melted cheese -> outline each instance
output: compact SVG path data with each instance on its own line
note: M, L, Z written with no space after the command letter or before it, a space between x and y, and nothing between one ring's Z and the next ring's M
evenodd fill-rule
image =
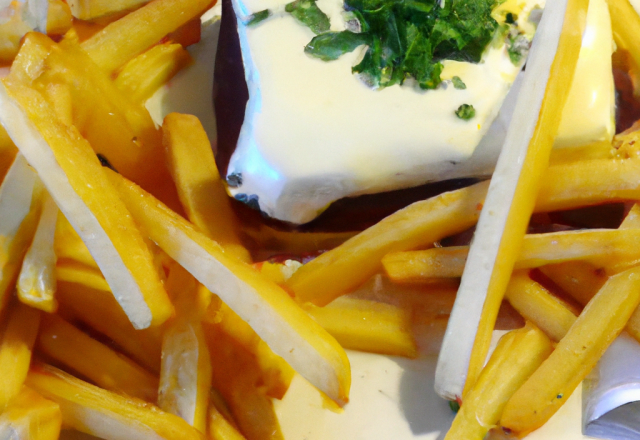
M381 90L370 90L350 71L363 55L363 47L334 61L326 62L307 56L302 50L315 34L282 11L255 27L247 27L243 24L252 13L268 8L280 11L287 0L236 0L234 5L238 16L238 28L250 97L237 148L230 162L228 174L241 174L243 183L230 191L237 197L257 199L260 209L272 217L295 223L304 223L313 219L332 202L343 197L409 187L432 181L490 173L499 153L510 113L508 104L498 116L505 98L520 69L511 62L504 47L489 47L479 64L445 61L442 78L446 80L458 75L468 87L464 90L455 89L451 84L436 90L421 91L410 85L388 87ZM318 0L318 6L330 16L333 30L343 30L342 0ZM593 83L607 83L601 95L612 97L612 89L606 79L610 76L611 30L594 18L588 24L607 36L609 75L595 76ZM612 109L607 105L604 117L585 118L597 134L586 138L611 135ZM516 8L521 23L539 0L519 1L511 0L500 6ZM473 104L477 115L469 121L459 119L454 112L462 104ZM571 144L582 129L573 121L568 124L566 140ZM602 45L594 45L590 67L602 62ZM583 103L576 98L580 116L585 119ZM603 103L596 102L593 107L600 110ZM593 86L580 83L579 88Z

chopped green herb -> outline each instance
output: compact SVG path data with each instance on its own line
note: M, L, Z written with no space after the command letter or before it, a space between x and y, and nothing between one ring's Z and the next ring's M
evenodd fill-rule
M460 77L456 76L452 77L452 82L454 86L454 88L458 89L463 90L467 88L466 84L464 83Z
M456 401L449 401L449 405L451 410L455 413L457 413L460 409L460 404Z
M285 11L291 14L299 21L311 29L314 33L319 34L329 31L330 27L330 21L328 17L317 5L315 0L296 0L285 5Z
M511 28L506 37L505 41L507 48L508 54L512 63L518 65L522 60L527 55L531 45L531 41L521 32L516 29L518 28Z
M505 23L510 24L514 24L518 18L516 14L509 12L508 12L505 17Z
M460 119L467 120L472 119L475 115L475 109L472 105L468 104L462 104L455 112L455 113Z
M498 0L447 0L442 8L439 0L344 0L345 10L355 18L344 33L360 33L362 39L342 35L322 41L327 47L331 46L331 56L327 57L325 51L306 49L307 53L325 60L334 60L334 53L340 55L355 49L356 42L367 40L368 48L361 62L351 70L375 89L403 83L407 78L413 78L422 89L436 88L441 83L442 60L449 59L461 61L479 62L485 48L492 40L498 24L491 16L492 9L496 6ZM286 6L305 2L315 4L312 0L298 0ZM309 44L317 47L317 41Z
M342 32L329 32L321 34L313 38L309 44L305 48L305 52L324 61L335 60L345 53L351 52L360 46L368 42L367 36L359 33L344 31Z
M266 9L255 13L250 16L247 22L247 26L253 26L261 22L266 19L271 15L271 11L268 9Z

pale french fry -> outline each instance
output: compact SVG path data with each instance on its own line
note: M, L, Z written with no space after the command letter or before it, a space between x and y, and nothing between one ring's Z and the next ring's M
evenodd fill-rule
M551 233L526 235L514 266L515 270L531 268L573 260L584 260L600 267L606 267L608 274L616 273L640 263L640 230L634 229L616 230L606 229L600 230L591 230L565 231ZM418 281L425 278L460 277L464 269L469 249L468 246L435 248L421 251L412 251L391 253L382 258L382 264L390 278L398 282Z
M513 396L507 404L501 419L501 425L523 435L541 426L557 411L597 362L612 341L617 337L640 302L640 268L633 268L610 278L590 302L550 356Z
M325 307L319 307L309 304L304 307L308 314L334 337L344 348L375 353L409 357L411 358L417 356L417 348L411 332L411 315L409 311L400 307L374 301L344 297L337 299Z
M88 142L72 127L65 126L58 121L54 112L38 92L15 82L5 80L0 88L1 115L0 119L18 147L36 170L60 209L79 232L96 260L119 302L136 328L144 328L164 322L172 313L172 308L154 265L151 253L138 231L137 227L104 174L104 170Z
M110 24L90 38L82 43L82 47L96 63L107 72L111 73L142 52L185 23L202 13L212 4L212 0L154 0L137 10Z
M216 293L231 309L252 326L253 330L263 339L276 354L280 356L312 384L340 404L347 402L350 385L350 367L345 352L335 340L306 314L281 287L263 278L250 266L226 254L218 244L193 228L191 224L173 212L152 196L116 173L108 171L111 180L118 190L121 197L138 223L165 252L189 271L194 277L211 291Z
M80 374L102 388L131 396L152 403L156 401L158 386L158 379L129 359L119 354L107 346L93 339L56 315L44 316L41 325L41 329L38 339L38 349L45 354L75 372Z
M167 281L167 291L174 300L177 314L176 319L168 323L163 336L162 349L162 358L158 396L158 406L165 411L177 415L203 433L207 433L207 415L211 382L211 360L199 316L197 295L198 291L196 280L184 269L175 262L170 269Z
M443 397L451 399L464 394L474 385L485 363L499 309L523 241L550 156L579 57L589 4L589 0L570 0L557 3L557 10L550 3L537 31L552 42L547 49L539 49L536 42L529 57L521 91L492 179L483 210L477 224L469 253L469 260L464 272L438 360L435 383L436 392Z
M164 43L155 46L126 63L118 74L115 80L116 86L127 94L134 101L144 102L153 95L153 93L170 80L181 69L193 61L188 52L179 44Z
M57 403L60 407L64 424L79 431L99 437L116 440L145 439L189 440L194 439L204 439L204 436L177 416L167 413L148 403L104 390L74 377L52 366L41 364L32 367L27 378L27 385L48 399Z
M71 27L73 22L73 17L69 5L62 0L49 0L49 4L47 18L46 33L49 35L62 35L68 31Z
M476 383L466 396L444 440L483 440L489 430L496 425L508 400L549 355L552 350L551 342L547 336L533 325L527 324L524 328L511 331L502 337L478 379Z
M17 396L26 378L31 360L32 350L37 334L40 321L40 312L21 303L16 302L10 308L6 326L0 344L0 387L0 413L4 410L11 400Z
M0 188L0 252L2 256L0 260L0 314L9 299L9 293L14 286L25 254L34 235L41 209L42 186L34 171L30 167L22 154L17 154Z
M216 165L211 145L205 131L197 117L190 115L171 113L165 117L163 124L163 142L170 171L178 190L179 197L190 221L206 235L220 244L226 252L246 262L250 262L249 253L239 240L237 227L238 221L231 207L230 200Z
M477 221L489 183L483 182L472 186L440 195L427 200L415 203L395 213L332 250L324 253L298 270L286 285L303 301L310 301L317 305L324 305L339 296L353 290L372 276L381 266L380 261L383 256L391 252L431 247L435 241L466 230ZM598 160L578 162L550 167L545 174L535 207L535 212L542 212L568 209L601 203L640 199L640 188L637 177L640 172L640 160L628 159L624 160Z
M59 211L55 202L47 192L43 190L43 208L33 240L24 258L17 284L17 294L21 302L49 313L53 313L57 308L57 303L55 299L56 281L55 275L56 271L56 257L54 249L54 235Z
M106 336L116 344L130 357L140 365L155 373L160 372L161 346L162 337L160 328L157 327L136 331L109 291L96 290L81 284L62 281L59 278L57 296L60 306L60 311Z
M23 387L17 396L0 416L0 438L16 440L57 440L60 433L62 418L59 405L51 401L44 398L34 391L27 387Z
M150 0L69 0L68 3L73 16L81 20L91 20L113 14L121 13L129 11L141 6L148 2Z
M576 320L576 313L565 303L547 291L544 287L532 280L526 272L514 272L508 285L505 297L514 308L526 319L532 322L554 341L559 341L564 337Z
M91 255L88 249L80 237L63 214L60 213L57 221L54 242L54 248L59 261L63 261L67 260L81 264L87 267L99 270L97 264Z

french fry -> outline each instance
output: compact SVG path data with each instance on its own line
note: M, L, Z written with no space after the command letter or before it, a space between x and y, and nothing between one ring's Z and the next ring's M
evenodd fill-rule
M17 154L0 188L0 252L2 256L0 260L0 314L8 301L10 292L13 288L21 267L24 256L33 237L41 210L42 186L36 174L30 167L22 154Z
M245 438L237 429L235 426L228 421L212 402L209 407L208 418L208 429L209 437L216 440L244 440Z
M559 287L579 303L583 305L587 304L606 282L608 278L605 271L587 262L581 261L571 261L569 262L540 267L540 271L555 283Z
M63 261L67 260L81 264L91 269L99 270L98 266L84 243L73 227L62 213L60 213L57 220L54 242L54 246L55 252L59 260Z
M16 440L57 440L60 433L62 419L59 405L51 401L44 398L34 391L27 387L23 387L17 396L0 416L0 438Z
M192 440L205 438L200 433L177 416L167 413L148 403L116 394L102 389L76 378L52 366L41 364L32 367L27 378L27 385L48 399L57 403L61 408L63 424L79 431L99 437L117 440L143 439Z
M411 316L409 311L394 305L368 300L343 297L337 299L325 307L318 307L310 304L304 307L308 314L334 337L344 348L382 354L408 357L412 358L417 356L417 348L411 332Z
M203 433L207 433L207 415L211 382L211 360L198 314L197 283L190 274L175 262L170 269L167 281L167 289L176 306L177 318L169 323L163 335L161 372L158 396L158 406L165 411L177 415Z
M142 52L185 23L202 13L212 4L212 0L155 0L107 26L101 31L82 43L82 47L96 63L107 72L111 73Z
M244 321L232 310L226 304L221 303L218 309L219 319L216 321L209 320L208 322L217 324L218 329L253 356L261 374L261 382L267 395L274 398L282 399L290 384L294 374L294 370L280 356L276 355L251 327L248 323Z
M73 105L72 101L71 90L68 84L54 83L48 83L43 90L43 95L45 98L53 108L60 121L66 125L73 125Z
M55 299L56 280L55 276L56 270L56 256L54 250L54 235L59 211L55 202L47 192L43 190L43 208L33 240L24 258L17 284L17 294L21 302L49 313L53 313L57 308L57 303Z
M589 4L589 0L569 0L557 3L557 9L551 4L547 5L547 13L537 29L538 35L544 35L548 45L546 49L536 49L546 41L539 37L529 57L521 91L487 195L484 208L478 221L469 253L469 260L464 272L438 360L436 371L435 389L439 395L451 399L466 393L475 383L484 365L491 341L491 336L502 301L529 222L550 156L579 57Z
M523 435L539 427L549 419L568 398L578 385L594 366L612 341L617 337L640 302L640 268L632 268L610 278L590 302L550 356L513 396L506 405L501 420L501 425Z
M482 371L476 383L466 396L444 440L483 440L491 427L496 425L508 400L549 355L552 350L551 342L547 336L533 325L527 324L524 328L511 331L503 336L498 343L486 366Z
M197 117L190 115L171 113L165 117L163 124L163 140L170 171L178 189L180 200L190 221L206 235L220 244L230 254L246 262L250 262L250 256L240 241L237 229L238 221L231 207L230 200L216 166L211 145L205 131Z
M13 162L18 151L13 142L4 128L0 124L0 182L3 180L10 167Z
M228 405L241 433L249 440L270 439L277 440L283 438L271 399L266 395L262 381L262 375L253 356L216 325L205 324L205 328L211 354L214 361L212 365L214 388L219 391Z
M626 0L607 0L612 23L612 28L614 40L618 48L624 49L629 55L633 70L636 75L640 73L640 43L637 37L631 30L640 25L640 18L630 2ZM637 84L638 79L634 79L634 93L637 97L640 91Z
M68 2L71 12L75 18L82 20L91 20L118 13L127 12L143 5L150 0L69 0Z
M532 322L554 341L559 341L564 337L576 320L576 315L568 305L547 291L544 287L532 280L527 273L523 272L514 272L506 291L505 297L514 308L526 319Z
M119 302L136 328L144 328L164 322L172 314L172 308L153 264L152 255L127 211L104 174L103 168L87 141L74 128L62 125L41 95L34 90L14 82L5 81L0 88L1 115L0 119L18 147L38 172L40 177L61 210L79 232L96 260Z
M114 82L117 87L129 95L133 101L144 102L153 95L153 93L170 80L181 69L193 61L188 52L179 44L166 43L157 45L126 63L118 74Z
M73 17L69 5L62 0L49 0L49 4L47 18L46 33L49 35L62 35L68 31L72 27Z
M129 359L119 354L112 349L87 335L56 315L50 315L43 318L40 333L38 337L38 349L52 359L85 377L102 388L134 397L152 403L156 401L158 386L158 379Z
M514 266L515 270L531 268L573 260L584 260L601 267L605 266L609 274L617 273L640 263L640 230L635 229L617 230L608 229L604 230L591 230L565 231L551 233L526 235ZM461 277L469 250L468 246L435 248L421 251L396 252L387 255L381 260L386 272L395 282L405 282L418 281L425 278Z
M5 409L11 400L18 395L27 375L32 355L32 350L37 334L40 321L40 313L36 310L17 302L9 310L9 314L0 345L0 390L0 413Z
M98 269L83 265L70 260L66 261L59 261L56 266L56 279L59 281L63 281L81 284L87 287L105 292L112 292L107 282Z
M106 336L116 344L131 358L150 371L156 373L160 372L161 346L161 329L157 327L136 331L109 291L100 291L81 284L66 282L59 279L57 297L60 304L60 311L100 333Z
M1 24L0 25L0 63L9 64L16 56L19 50L21 40L25 34L33 30L21 19L20 7L17 1L10 6L15 10L9 19L9 20Z
M477 221L489 183L483 182L466 188L442 194L433 198L413 204L395 213L332 250L324 253L298 270L286 285L303 301L309 301L321 306L341 295L353 290L372 276L380 267L382 257L391 252L431 247L434 242L467 229ZM640 160L628 159L624 160L598 160L577 162L550 167L543 178L535 208L536 213L569 209L601 203L640 199L640 187L636 178L640 172Z
M165 252L189 271L194 277L211 291L216 293L229 307L251 326L276 354L280 356L305 378L332 399L341 404L347 402L350 385L350 366L345 353L338 343L305 313L282 288L263 278L250 266L226 254L218 244L194 229L192 225L136 185L116 173L107 172L121 197L138 223Z

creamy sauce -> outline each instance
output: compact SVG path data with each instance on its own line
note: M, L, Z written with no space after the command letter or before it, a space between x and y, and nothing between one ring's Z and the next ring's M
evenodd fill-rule
M509 117L508 111L485 137L520 69L511 62L504 47L490 47L479 64L445 61L442 78L446 80L458 75L468 87L463 91L451 86L422 92L409 84L371 91L350 71L363 55L363 47L330 63L307 56L302 49L315 35L288 14L281 12L286 0L237 0L238 28L250 97L238 145L229 165L228 174L242 174L242 186L231 189L232 194L257 195L260 209L272 217L295 223L309 222L332 202L342 197L414 186L431 181L490 173L500 148ZM343 30L342 0L318 0L318 6L330 16L333 30ZM266 8L276 10L274 16L256 26L247 28L243 24L250 14ZM521 24L537 0L518 2L511 0L500 8L514 7ZM454 111L462 104L472 104L477 115L469 121L459 120ZM609 132L601 127L612 121L611 105L607 105L605 123L598 124L587 118L594 130ZM612 86L605 89L613 100ZM483 146L473 154L484 136ZM531 33L534 26L528 25L526 30ZM584 119L584 105L579 113Z

